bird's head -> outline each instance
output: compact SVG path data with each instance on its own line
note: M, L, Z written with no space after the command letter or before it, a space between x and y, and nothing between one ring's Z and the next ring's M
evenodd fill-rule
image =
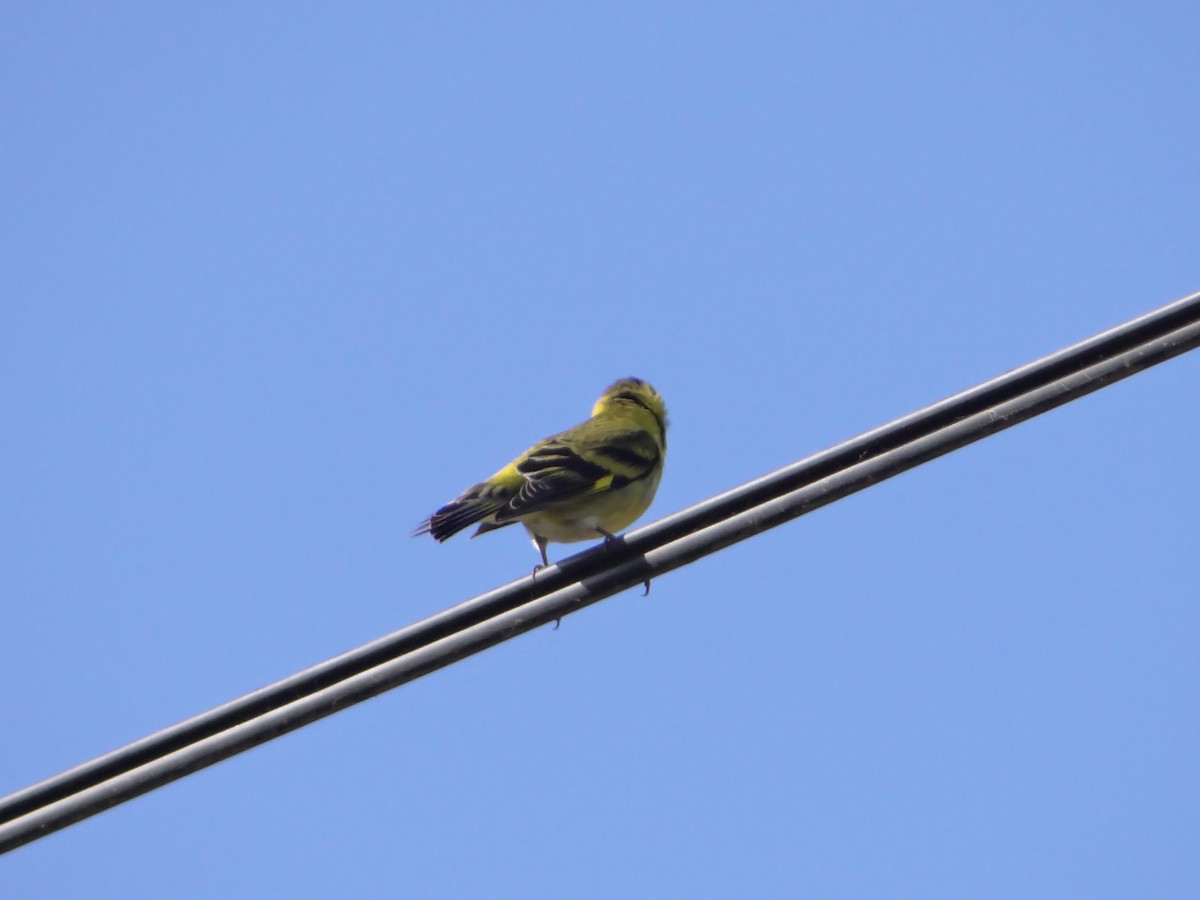
M593 409L593 415L620 410L642 415L647 411L657 423L662 440L665 446L665 436L668 424L667 411L662 397L649 383L637 378L625 378L617 381L607 388L599 398Z

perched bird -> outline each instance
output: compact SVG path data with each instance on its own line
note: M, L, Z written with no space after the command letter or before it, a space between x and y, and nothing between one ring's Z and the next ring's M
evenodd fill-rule
M597 400L590 419L570 429L539 442L489 478L473 486L432 514L413 533L444 541L469 525L480 524L472 537L518 522L525 526L545 565L550 565L545 548L549 542L575 542L602 537L609 541L643 514L653 499L661 477L666 449L667 414L663 399L651 385L635 377L615 381Z

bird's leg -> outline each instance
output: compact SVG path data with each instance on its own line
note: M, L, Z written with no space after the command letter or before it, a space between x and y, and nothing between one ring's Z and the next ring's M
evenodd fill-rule
M536 574L541 570L549 566L549 562L547 552L548 539L542 537L537 535L531 535L534 545L539 552L543 562L535 566L530 576L536 580ZM560 627L561 619L557 618L554 621L554 631Z
M604 545L606 549L614 542L618 540L617 536L601 528L597 527L595 530L604 537ZM644 583L644 592L643 596L648 596L650 589L650 580L648 577Z
M542 563L535 566L532 571L532 577L536 578L537 572L549 566L549 562L546 549L548 544L548 540L538 535L531 535L533 544L541 555Z

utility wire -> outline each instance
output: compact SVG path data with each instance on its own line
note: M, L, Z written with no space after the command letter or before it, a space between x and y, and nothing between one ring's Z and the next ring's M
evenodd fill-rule
M615 544L594 548L492 591L10 795L0 800L0 853L6 852L172 781L591 604L1084 395L1200 345L1200 296L1199 292L630 533Z

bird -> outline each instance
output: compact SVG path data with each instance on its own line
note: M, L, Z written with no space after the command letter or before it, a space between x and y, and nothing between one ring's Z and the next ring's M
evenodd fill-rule
M414 530L413 536L428 534L440 543L469 526L479 524L472 537L520 522L526 529L542 559L533 573L550 564L546 547L551 542L574 542L603 538L607 544L645 512L653 500L662 476L666 450L667 412L662 396L647 382L638 378L621 378L608 387L594 404L591 418L567 430L539 441L489 478L474 485L437 510Z

